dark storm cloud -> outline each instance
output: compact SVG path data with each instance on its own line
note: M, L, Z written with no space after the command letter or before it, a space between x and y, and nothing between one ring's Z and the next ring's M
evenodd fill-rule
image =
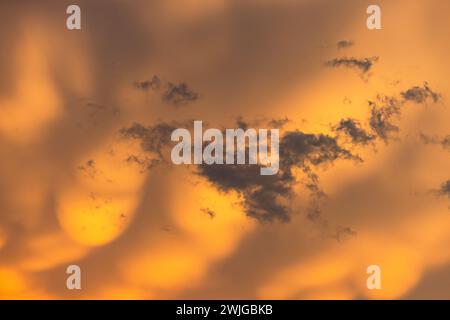
M337 46L339 50L340 49L348 48L354 45L354 42L351 40L341 40L337 42Z
M242 198L242 204L247 215L261 221L289 221L291 213L288 203L293 194L293 187L298 182L302 183L310 193L310 201L307 211L307 216L311 221L327 223L321 216L320 209L322 201L327 198L325 192L321 189L318 176L315 172L315 167L342 159L363 162L361 158L339 144L338 139L340 133L344 134L349 137L352 145L366 145L378 138L386 142L391 139L393 134L400 130L394 121L401 115L401 107L407 100L398 99L394 96L378 95L374 100L368 102L370 109L369 124L372 134L363 129L358 120L349 118L343 119L332 129L339 135L336 137L324 134L314 134L297 131L289 131L282 135L279 146L279 159L280 169L276 175L268 176L260 175L261 165L209 165L203 164L198 167L198 173L223 192L236 191ZM158 155L157 160L144 158L131 155L127 161L136 163L146 169L152 168L158 161L164 160L162 150L169 145L171 132L181 126L174 124L161 123L148 127L135 123L130 127L121 129L120 133L126 138L139 139L143 150ZM281 127L287 123L289 119L255 120L251 123L238 116L236 120L237 127L245 130L255 123L264 123L276 127ZM293 172L294 167L304 172L301 181L296 181ZM153 88L154 80L141 86ZM404 92L415 92L416 86ZM427 87L426 92L433 92Z
M314 167L327 163L331 163L339 159L362 161L362 159L340 146L336 138L323 134L310 134L299 131L292 131L286 133L280 140L280 169L277 175L266 176L260 175L261 165L223 165L215 164L211 165L203 164L198 167L198 174L204 177L222 192L236 191L243 198L242 203L247 215L261 221L290 221L290 210L287 204L293 193L293 186L297 182L292 171L295 167L303 171L304 177L301 182L310 193L311 204L307 214L308 218L313 221L318 221L319 207L320 201L325 197L325 193L321 190L318 177L314 172ZM174 124L160 123L153 126L146 126L136 123L131 126L120 130L120 134L125 138L139 139L143 151L158 155L157 159L137 157L136 155L130 155L126 161L136 163L142 167L149 169L161 161L168 161L163 155L163 150L171 143L170 138L171 132L180 126ZM248 128L248 123L239 117L236 124L243 129Z
M364 74L368 72L373 67L374 63L378 61L379 57L375 57L365 58L359 59L351 57L349 58L343 57L345 58L337 58L327 61L325 65L329 67L338 67L355 68L359 70Z
M423 143L428 144L430 144L441 145L445 150L450 151L450 135L446 136L447 137L429 136L422 133L419 136Z
M427 82L425 82L423 86L424 87L416 86L415 86L403 92L401 92L401 95L405 101L411 101L417 103L425 103L428 98L432 98L433 102L438 102L440 98L440 94L436 93L430 89Z
M247 215L262 221L272 221L276 219L283 221L289 221L289 216L288 209L285 205L280 203L279 197L286 196L292 192L291 188L293 181L292 177L285 177L279 174L271 176L264 176L260 175L260 165L220 165L214 164L212 165L201 165L199 168L199 174L205 178L221 191L226 192L235 191L243 197L243 205Z
M154 75L151 80L139 81L134 81L134 87L140 90L147 91L151 90L156 91L162 90L161 95L162 100L166 103L171 104L175 106L179 106L196 100L199 98L199 94L190 89L187 84L183 82L178 84L175 84L171 82L164 83L158 76Z
M147 152L153 153L157 155L162 159L163 157L163 148L170 143L170 138L171 134L178 126L177 124L159 123L155 125L151 126L144 126L138 123L135 123L129 127L123 128L119 131L122 137L127 138L135 139L140 141L142 149Z
M203 176L220 190L226 192L235 191L242 196L244 209L247 215L262 221L289 221L291 213L288 204L290 199L293 195L293 188L296 182L293 172L294 167L303 171L305 178L302 182L309 191L311 196L312 205L316 208L315 212L318 213L317 202L325 196L319 185L318 176L313 172L313 168L322 164L331 163L339 159L347 159L362 161L361 159L339 145L335 138L322 134L309 134L298 131L294 131L285 133L280 142L280 170L276 175L268 176L260 175L260 165L200 165L199 174ZM312 210L308 210L308 219L317 220L313 215L309 216Z
M354 144L359 144L366 145L374 140L375 136L368 133L363 129L358 121L354 119L349 118L343 119L333 129L338 133L343 133L351 138L351 142Z
M362 160L349 151L341 147L335 138L324 134L314 134L304 133L300 131L292 131L286 133L280 141L280 164L286 168L290 169L293 166L298 166L319 165L326 162L331 162L340 159Z

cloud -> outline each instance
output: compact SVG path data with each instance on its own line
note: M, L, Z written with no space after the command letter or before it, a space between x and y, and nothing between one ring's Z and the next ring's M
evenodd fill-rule
M319 178L314 172L313 168L326 163L331 163L339 159L362 161L362 159L339 145L337 138L324 134L309 134L297 130L288 132L280 139L280 170L277 175L265 176L260 175L261 165L235 165L203 164L198 167L197 174L205 178L222 192L237 192L242 198L242 204L247 215L261 221L289 221L291 213L288 205L290 197L294 194L293 187L298 182L293 172L296 167L304 173L302 183L310 193L310 207L307 214L311 220L318 221L319 203L325 196L319 185ZM139 140L142 150L156 157L151 157L131 155L125 161L136 163L144 169L151 169L160 162L170 162L164 151L169 145L171 132L180 126L177 124L159 123L150 127L135 123L129 127L122 128L119 132L123 138ZM241 118L237 118L237 126L246 130L248 123ZM268 121L281 125L289 120L286 119Z
M156 91L162 90L161 95L162 100L166 103L176 106L187 104L185 103L196 101L200 95L189 88L187 84L183 82L177 84L170 82L164 83L158 76L154 75L151 80L139 81L134 81L134 87L140 90L147 91L151 90Z
M201 211L209 216L211 219L215 217L216 216L216 212L209 208L201 208Z
M391 138L393 133L399 132L399 127L393 124L393 119L400 117L401 112L400 108L401 104L399 102L395 97L391 97L378 95L375 101L369 101L368 103L370 107L370 116L369 123L371 128L377 136L386 142Z
M438 191L441 196L447 196L450 200L450 180L445 181L447 182L442 183L441 187L440 187L439 191Z
M164 102L170 103L176 106L182 105L196 100L199 98L199 94L189 89L186 83L172 84L174 83L169 82L165 91L162 96Z
M415 86L403 92L401 92L401 95L405 101L411 101L417 103L424 103L429 98L431 98L435 103L438 102L441 96L430 89L427 82L424 82L424 83L423 87Z
M349 151L340 146L335 138L325 134L316 134L304 133L298 130L285 133L280 143L280 162L285 168L289 168L289 170L294 166L304 167L310 165L319 165L327 162L331 162L340 159L362 160L360 158L354 155Z
M348 136L353 144L359 144L366 145L374 140L375 136L368 133L363 129L358 121L354 119L349 118L340 120L338 125L334 126L333 129L338 133L343 133Z
M355 68L362 72L362 74L365 74L370 71L375 62L379 61L379 57L374 56L376 57L365 58L359 59L351 57L349 58L346 57L342 58L337 58L327 61L325 65L329 67L338 67Z
M292 177L284 177L279 174L271 176L264 176L260 175L260 165L200 165L198 173L220 190L224 192L236 191L243 199L243 204L246 214L261 221L271 221L276 220L285 221L289 221L289 215L287 206L281 203L279 198L288 196L292 191L291 189L293 181Z
M428 144L432 144L441 145L445 150L450 151L450 135L444 136L446 137L430 136L426 135L422 133L419 136L423 143Z
M316 202L324 197L324 192L320 189L317 176L313 171L313 167L327 163L331 163L339 159L362 161L361 159L339 145L336 139L324 134L309 134L298 131L291 131L282 136L280 143L280 171L274 176L259 176L260 165L200 165L199 174L203 176L220 190L225 192L234 191L242 196L246 214L261 221L272 221L276 220L288 222L291 214L289 206L290 200L294 193L293 187L298 182L293 172L296 167L305 174L304 186L310 191L316 214L318 211ZM317 220L316 217L311 216L311 220ZM312 213L310 209L308 215Z
M357 232L353 230L353 229L349 227L344 227L341 226L337 227L335 234L331 237L337 240L336 241L340 242L346 238L357 235Z
M286 117L285 118L273 119L268 122L268 125L272 128L283 128L286 124L290 122L291 120Z
M235 191L243 198L242 204L247 215L261 221L272 221L276 220L288 222L290 218L289 199L293 194L293 186L297 182L293 172L294 168L300 168L304 174L305 178L302 182L311 194L311 203L313 203L317 214L317 204L324 197L324 193L319 186L318 177L314 172L313 167L327 163L331 163L339 159L347 159L362 161L362 159L340 146L336 138L323 134L310 134L299 131L289 131L280 140L280 170L278 174L270 176L260 176L261 165L211 165L203 164L198 167L198 174L204 177L221 191L226 192ZM129 127L120 129L121 137L139 140L143 151L157 156L155 158L139 157L131 154L125 161L136 163L144 169L149 169L158 163L169 160L164 154L164 149L171 143L170 138L171 132L177 128L177 124L160 123L150 126L145 126L136 122ZM246 130L248 123L241 118L237 118L237 126ZM289 119L268 121L274 125L284 125ZM311 220L316 220L311 214Z
M401 114L401 108L405 103L410 101L418 104L422 104L430 97L435 104L440 99L440 95L431 90L426 81L423 87L414 86L400 93L401 99L394 96L378 95L375 100L369 100L368 102L370 109L370 114L369 123L371 128L377 136L386 142L393 136L391 135L400 131L399 127L394 124L394 120L400 118Z
M170 143L170 138L171 134L175 129L179 127L176 123L170 124L162 122L152 126L145 126L139 123L135 123L128 127L123 128L119 130L119 132L123 138L128 138L140 140L141 146L144 151L156 154L162 161L163 155L163 148Z
M161 88L162 83L159 77L155 75L154 75L151 80L139 81L135 81L134 84L135 88L140 89L145 91L152 90L157 90Z
M354 45L354 42L351 40L341 40L337 42L337 46L339 50L340 49L348 48Z

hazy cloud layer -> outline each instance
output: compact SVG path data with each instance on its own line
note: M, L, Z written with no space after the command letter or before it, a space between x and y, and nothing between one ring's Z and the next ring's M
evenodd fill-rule
M82 32L66 30L64 20L67 3L63 1L0 1L2 39L9 45L0 47L0 154L0 216L0 298L70 299L253 298L400 298L415 288L423 290L414 296L450 297L448 287L438 291L435 283L424 288L419 285L424 275L447 267L450 223L447 198L448 153L440 148L427 148L409 138L425 132L424 142L447 147L448 108L444 108L449 91L447 75L448 4L440 0L420 1L406 10L395 1L384 1L383 34L364 29L366 3L355 1L191 1L77 1L82 10ZM274 177L260 177L258 166L171 166L168 156L171 129L191 126L194 118L218 128L234 128L237 115L243 115L239 127L282 127L280 172ZM367 291L365 267L375 262L383 266L383 291ZM83 290L76 292L65 289L66 267L71 264L81 265ZM329 68L350 68L366 78L373 73L371 84L322 68L327 58ZM416 195L438 187L442 199ZM394 25L399 14L414 25ZM348 56L333 59L337 51ZM415 85L424 78L431 84Z

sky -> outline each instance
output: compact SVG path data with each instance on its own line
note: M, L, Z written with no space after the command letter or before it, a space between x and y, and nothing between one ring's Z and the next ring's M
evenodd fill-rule
M439 0L390 1L272 0L180 0L168 1L120 0L80 1L82 30L66 30L68 1L5 1L0 2L0 35L3 41L0 51L0 299L450 299L450 166L448 54L450 49L449 3ZM274 176L259 176L259 165L174 165L170 160L170 133L177 128L192 128L194 120L202 120L205 128L278 128L280 132L280 171ZM367 5L376 3L381 7L382 30L367 30ZM68 290L66 269L70 264L81 267L82 290ZM370 291L366 285L368 265L380 266L382 289Z

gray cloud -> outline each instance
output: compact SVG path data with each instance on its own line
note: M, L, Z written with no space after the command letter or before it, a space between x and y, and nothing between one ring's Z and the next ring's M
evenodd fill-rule
M276 220L289 221L291 212L287 204L293 195L293 187L297 182L293 174L293 168L299 168L304 172L305 176L303 183L311 195L311 207L308 211L308 217L312 220L319 220L312 212L318 213L318 201L325 196L319 185L318 177L313 171L313 167L326 163L331 163L339 159L347 159L362 161L361 159L339 145L335 138L322 134L309 134L298 131L294 131L285 133L280 142L280 171L274 176L259 176L260 165L200 165L199 174L203 176L220 190L226 192L234 190L243 196L243 204L247 215L262 221L271 221ZM312 206L317 210L311 210Z
M450 151L450 135L444 136L446 137L430 136L426 135L422 133L419 136L423 143L428 144L432 144L441 145L445 150Z
M345 239L352 236L356 236L357 234L358 233L351 228L349 227L338 226L336 229L336 231L332 236L336 241L340 242Z
M371 128L376 135L380 138L386 142L391 138L393 133L399 132L399 128L393 123L393 119L400 117L401 112L400 108L401 104L395 97L390 97L386 96L378 95L375 101L369 101L370 113L369 123Z
M268 125L272 128L283 128L286 124L290 122L291 120L286 117L285 118L273 119L268 122Z
M170 142L170 138L171 134L179 125L175 123L171 124L165 123L159 123L155 125L151 126L144 126L138 123L133 123L130 127L126 127L119 130L120 135L124 138L133 139L139 140L141 144L142 150L154 154L158 157L158 160L163 160L163 148L167 146ZM135 161L136 159L131 156L126 161Z
M176 106L183 105L183 104L197 100L199 98L199 94L189 89L186 83L172 84L174 83L169 82L165 91L162 96L163 101L170 103Z
M272 221L276 219L283 221L289 221L288 207L279 202L279 197L287 197L292 192L291 188L293 183L292 177L279 174L271 176L260 176L260 165L201 165L199 168L199 175L203 176L211 183L220 190L225 192L234 191L238 192L243 198L243 205L248 216L255 218L261 221Z
M450 180L445 181L447 182L442 183L442 184L439 190L439 194L442 196L447 196L450 200Z
M341 40L337 42L337 46L339 50L340 49L348 48L354 45L354 41L350 40Z
M326 66L331 67L338 67L355 68L362 72L362 74L365 74L370 71L375 62L379 61L379 57L374 56L376 57L365 58L359 59L351 57L349 58L345 57L341 58L337 58L330 60L325 63Z
M319 185L319 178L314 172L313 168L326 163L331 163L339 159L361 161L363 160L339 145L336 138L323 134L310 134L299 131L289 131L280 140L280 169L277 175L265 176L260 175L261 165L199 165L197 173L205 178L222 192L237 191L242 197L244 207L247 215L262 221L290 221L290 210L288 205L289 199L293 194L293 186L297 182L293 174L293 168L299 168L304 172L305 178L302 182L310 193L311 202L307 217L317 222L318 205L325 196ZM142 150L156 156L155 158L139 157L131 154L125 161L136 163L144 169L150 169L161 161L169 162L168 158L164 156L164 149L171 143L170 138L171 132L177 128L179 124L160 123L152 126L144 126L135 122L132 126L119 130L122 137L140 140ZM239 117L238 125L244 129L249 125ZM282 124L287 120L283 119Z
M407 102L413 102L418 104L422 104L429 98L431 98L433 102L437 102L440 98L440 94L436 93L430 89L427 82L425 82L423 87L416 86L412 87L407 90L400 93L401 99L393 96L378 95L375 100L368 101L370 109L370 114L369 123L371 128L377 136L386 142L393 136L391 135L399 132L399 127L393 123L396 118L400 118L401 114L401 107Z
M151 80L139 81L134 81L134 87L140 90L147 91L153 90L154 91L161 91L161 99L166 103L176 106L184 105L186 103L195 101L199 98L199 94L190 89L187 84L183 82L178 84L170 82L164 83L158 76L154 75Z
M158 76L154 75L151 80L139 81L135 81L134 84L135 88L140 89L145 91L150 90L157 90L161 88L162 82L160 78Z
M354 119L349 118L340 120L338 125L334 126L333 129L338 133L343 133L348 136L353 144L359 144L366 145L374 140L375 136L368 133L363 129L358 121Z
M436 93L430 89L427 82L424 82L424 83L423 87L417 86L415 86L403 92L401 92L401 95L405 101L411 101L417 103L425 103L428 98L432 98L433 102L438 102L440 98L440 94Z

